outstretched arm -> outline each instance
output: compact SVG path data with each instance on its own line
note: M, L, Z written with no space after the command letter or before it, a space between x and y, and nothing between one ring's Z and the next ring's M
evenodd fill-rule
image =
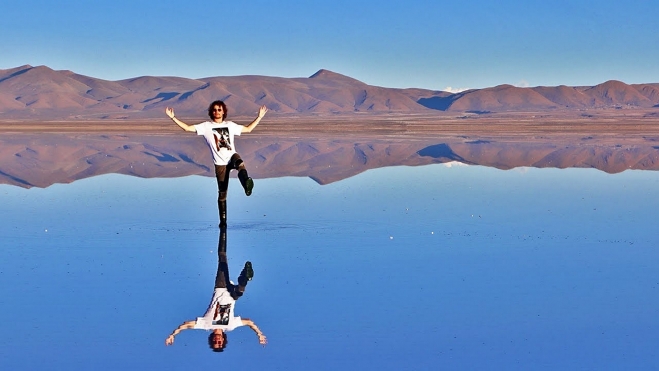
M259 112L257 118L253 121L247 126L242 127L241 133L249 133L257 126L268 110L266 106L264 105L260 107Z
M185 123L181 121L177 118L175 116L173 108L167 107L165 111L166 115L171 119L181 128L186 131L191 132L196 132L195 128L192 126Z
M267 339L266 337L261 331L255 323L251 320L247 318L242 319L242 324L249 326L257 335L259 339L259 343L265 346L267 343Z
M172 345L174 342L174 337L182 331L186 329L189 329L194 328L195 322L196 321L186 321L173 331L168 337L165 342L166 346Z

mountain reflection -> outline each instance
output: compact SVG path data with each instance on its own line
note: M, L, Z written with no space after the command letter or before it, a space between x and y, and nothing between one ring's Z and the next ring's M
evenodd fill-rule
M215 352L222 352L228 344L227 333L241 327L246 326L252 329L258 337L259 343L265 346L267 342L267 338L253 321L248 318L242 318L236 315L235 307L238 300L245 292L248 282L252 280L254 273L251 262L247 261L238 278L238 283L234 284L230 279L227 255L227 233L226 228L221 228L218 243L218 265L213 294L209 306L204 315L193 320L185 321L173 331L165 340L165 344L169 346L174 344L176 336L186 329L197 329L210 331L208 338L208 346Z
M263 137L240 139L241 155L250 168L250 175L256 178L269 178L289 176L309 177L321 184L332 183L374 168L393 166L416 166L457 161L461 163L507 169L518 167L595 168L608 173L617 173L628 169L659 170L659 148L655 138L636 138L630 141L623 138L610 138L604 141L589 137L567 140L483 140L476 138L460 137L437 139L386 138L358 139L299 139ZM146 178L196 175L213 176L212 167L207 157L207 150L200 138L162 135L123 135L9 134L0 139L0 184L9 184L25 188L38 187L44 188L57 183L70 183L77 180L104 174L117 173Z

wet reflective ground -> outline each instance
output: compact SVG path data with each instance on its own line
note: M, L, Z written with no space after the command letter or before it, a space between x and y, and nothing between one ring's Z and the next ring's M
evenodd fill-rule
M306 177L257 179L253 196L245 197L234 178L230 186L227 252L230 275L235 282L246 260L253 262L254 277L235 306L235 314L255 322L269 341L264 348L253 330L242 326L228 333L228 346L222 354L211 352L205 330L184 330L168 348L164 340L181 323L204 315L213 293L218 260L218 237L215 180L202 176L145 179L115 174L96 176L42 189L0 185L2 246L0 253L0 314L5 318L0 345L1 369L95 369L99 370L196 369L207 366L237 369L436 369L459 370L655 369L659 364L656 348L659 340L659 279L656 222L659 216L659 172L631 170L610 174L594 169L517 168L508 170L451 163L409 167L397 166L374 169L323 186Z

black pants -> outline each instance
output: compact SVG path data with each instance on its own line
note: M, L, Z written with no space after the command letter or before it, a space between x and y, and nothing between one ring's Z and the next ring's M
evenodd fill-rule
M227 245L226 228L221 228L220 230L218 246L218 267L215 282L215 288L226 288L232 297L236 300L243 295L244 291L245 291L248 280L246 276L246 272L244 267L238 279L238 285L235 285L230 282L226 249Z
M247 173L243 161L238 153L235 153L231 158L227 165L215 165L215 171L218 188L218 201L225 201L227 196L228 186L229 181L230 171L235 169L239 171L239 178L244 188L247 177Z

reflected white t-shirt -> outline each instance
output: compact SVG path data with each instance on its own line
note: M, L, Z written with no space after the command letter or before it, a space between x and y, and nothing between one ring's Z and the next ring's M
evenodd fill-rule
M235 300L231 296L226 288L216 288L207 312L205 313L203 317L198 317L195 322L194 329L203 329L208 330L217 329L221 329L225 331L230 331L243 325L241 317L234 315Z
M227 165L234 153L236 153L234 138L235 135L241 135L243 126L230 121L225 121L221 123L217 123L208 121L193 126L198 134L204 137L211 151L213 161L215 165Z

